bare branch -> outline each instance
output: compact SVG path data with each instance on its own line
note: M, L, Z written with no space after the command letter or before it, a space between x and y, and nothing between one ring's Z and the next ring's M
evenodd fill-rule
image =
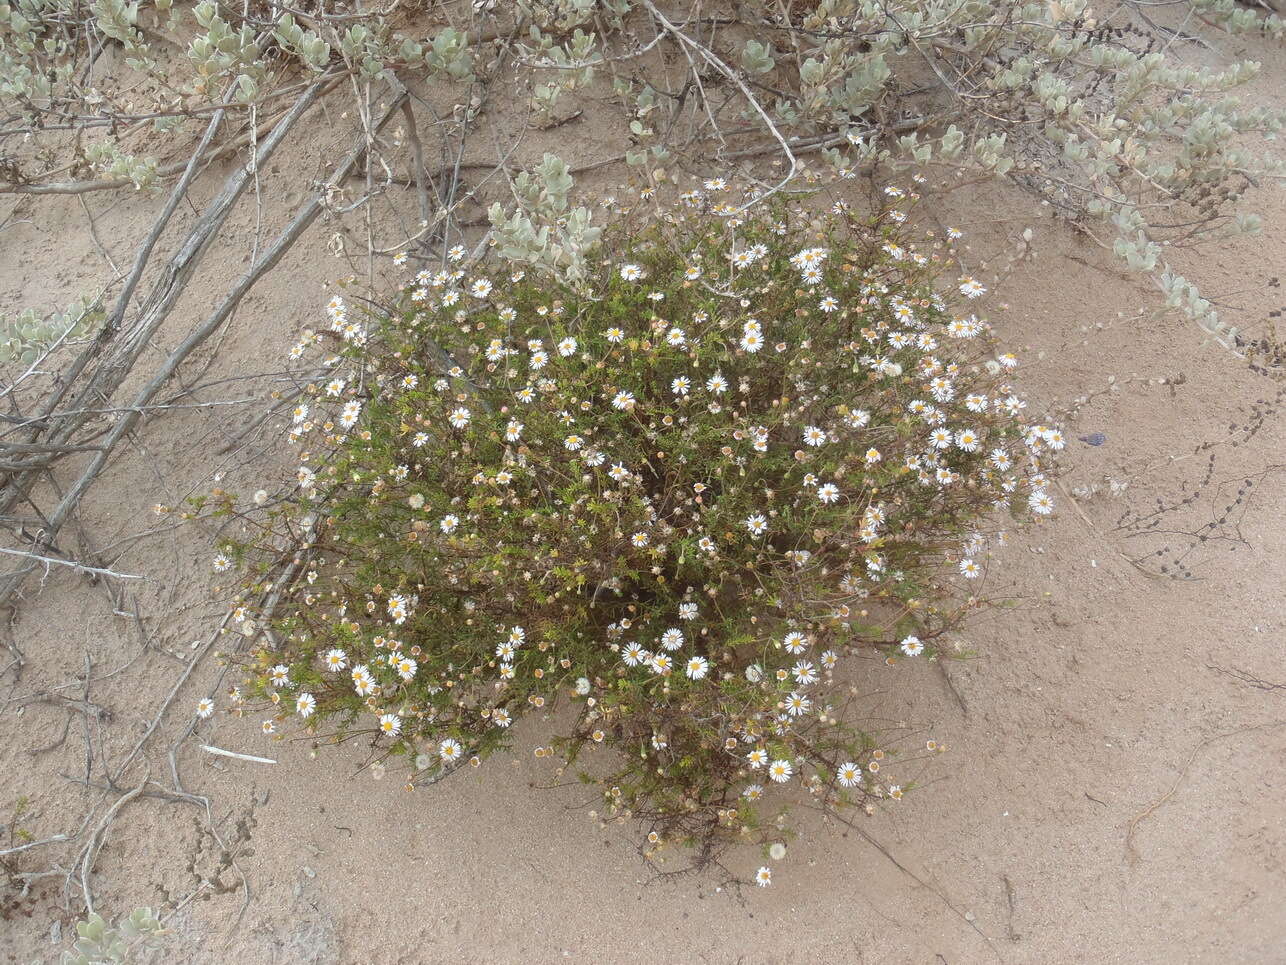
M33 553L10 549L0 547L0 553L32 560L45 564L47 569L49 565L59 565L69 567L81 572L127 580L139 580L145 578L139 575L123 574L107 569L89 566L76 562L53 557L43 556Z

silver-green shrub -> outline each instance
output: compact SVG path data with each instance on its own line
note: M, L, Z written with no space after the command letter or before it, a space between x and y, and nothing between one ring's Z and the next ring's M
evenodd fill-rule
M99 300L82 297L73 302L66 311L42 316L30 308L24 309L15 316L0 315L0 362L16 362L26 365L32 364L60 340L66 338L78 338L88 334L103 315Z
M548 153L532 173L522 172L515 178L513 187L518 206L508 217L498 201L487 212L502 256L512 261L533 266L539 270L557 273L575 285L586 277L587 254L601 236L602 229L592 225L592 212L584 207L570 208L569 194L574 182L564 161Z
M151 948L166 931L151 907L141 907L114 925L109 925L98 913L91 913L86 920L77 924L76 928L78 937L71 950L63 954L63 965L121 965L130 961L131 950Z

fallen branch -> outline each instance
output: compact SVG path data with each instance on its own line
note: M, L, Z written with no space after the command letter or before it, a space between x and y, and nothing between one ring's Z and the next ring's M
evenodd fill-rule
M142 782L133 789L120 797L104 814L86 846L82 851L79 861L81 884L87 915L93 914L94 908L89 881L89 875L107 828L123 806L141 794L146 786L148 778L145 776Z
M216 310L181 343L137 396L128 413L114 425L96 456L50 515L37 549L44 548L51 542L105 466L116 445L140 421L141 411L172 377L191 352L223 324L253 285L274 266L318 215L330 190L343 179L367 149L364 138L296 215L274 243L238 282ZM142 317L127 334L123 349L103 363L92 382L73 400L72 408L84 408L90 392L100 392L99 381L107 380L113 391L123 380L178 297L183 284L249 180L251 172L241 169L233 176L172 259L148 299ZM313 84L261 146L258 157L261 164L279 144L290 127L315 99L322 84ZM34 564L0 578L0 606L8 605ZM84 420L72 420L72 426L58 429L52 439L65 443ZM405 92L395 97L378 124L381 128L401 105ZM0 516L7 513L6 503L0 503Z
M274 765L279 763L275 760L231 751L209 745L198 745L200 749L208 753L249 762Z
M414 166L414 180L417 190L421 224L427 224L430 216L430 208L427 188L425 181L425 171L422 142L419 136L414 112L409 99L403 99L401 107L407 126L407 138L412 147L412 162ZM365 166L369 171L369 160Z
M131 178L104 178L61 182L29 183L0 182L0 194L33 195L75 195L136 186ZM206 166L232 154L251 143L253 139L252 132L238 136L215 149L206 160ZM178 161L160 165L156 170L156 177L163 179L185 171L189 161ZM326 93L342 79L342 75L326 75L312 86L322 85L322 94ZM213 108L221 118L228 108L239 108L245 106L239 103L227 103Z
M183 176L172 191L165 206L136 255L129 277L109 316L93 341L75 359L67 372L62 373L57 386L43 405L39 418L32 421L37 423L54 412L75 383L84 369L119 328L126 310L156 243L185 194L196 174L198 163L208 147L223 119L224 111L217 111L213 116L195 150L186 164ZM5 491L7 495L0 505L5 507L1 512L7 513L20 495L26 492L26 480L14 480ZM42 430L38 427L27 435L28 442L34 441ZM59 345L71 332L70 327L59 340Z
M70 567L78 571L100 576L106 576L126 580L135 580L144 579L144 576L119 573L112 570L90 566L73 561L52 557L48 557L28 552L4 548L0 548L0 553L24 558L46 564L46 571L49 565L58 565Z

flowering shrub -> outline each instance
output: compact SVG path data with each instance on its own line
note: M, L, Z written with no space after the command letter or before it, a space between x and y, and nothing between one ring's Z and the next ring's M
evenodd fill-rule
M290 717L321 741L363 740L375 758L404 757L411 783L427 783L508 745L519 717L563 706L554 740L536 754L558 757L602 791L607 814L644 820L651 842L688 842L706 860L728 841L773 841L792 785L834 809L901 792L882 782L877 741L845 720L841 665L850 655L930 656L973 605L985 520L996 509L1049 514L1043 458L1064 445L1057 429L1024 423L1022 403L1006 380L1015 358L993 354L988 323L950 307L984 293L971 277L938 289L957 233L918 249L902 226L915 195L890 187L864 215L837 201L824 214L780 195L749 208L718 178L653 214L651 192L635 212L620 208L581 287L495 263L419 271L385 310L360 312L332 299L330 331L306 335L295 356L314 343L339 343L329 376L296 411L289 438L302 447L298 497L284 508L276 533L302 532L303 553L268 624L274 645L252 658L246 698L271 701L270 734Z

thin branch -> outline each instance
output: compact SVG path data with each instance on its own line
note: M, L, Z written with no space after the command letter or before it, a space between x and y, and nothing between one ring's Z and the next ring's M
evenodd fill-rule
M680 43L700 53L707 63L737 85L748 102L764 122L791 164L786 176L774 187L737 210L743 211L752 205L762 201L778 191L793 179L798 169L798 161L788 142L743 79L708 47L685 34L660 12L651 0L643 0L644 5L664 28L672 34Z
M125 574L106 569L90 566L76 562L59 558L42 556L34 553L4 548L0 548L0 553L40 562L46 565L46 569L51 565L59 565L69 567L78 571L99 576L106 576L126 580L138 580L146 578L138 575Z
M87 914L93 914L94 908L89 881L89 876L105 833L118 812L130 801L139 796L147 785L147 776L133 789L122 795L104 814L89 841L82 852L80 862L80 877Z
M250 180L251 173L242 167L233 173L166 266L144 304L141 315L71 403L73 409L87 408L87 403L110 396L120 386L172 308L188 279ZM252 268L211 317L180 345L138 395L132 408L146 407L196 346L223 323L245 293L279 259L321 208L316 194L275 245ZM96 457L50 515L44 540L51 541L107 462L113 448L136 425L141 413L131 412L116 423ZM259 147L260 164L270 157L296 122L319 96L324 83L319 81L310 86ZM7 515L34 482L34 472L26 471L11 478L0 496L0 515ZM34 565L0 578L0 606L6 605ZM70 419L51 434L51 440L59 444L69 442L86 419ZM124 315L126 294L133 292L129 284L103 331L108 334ZM147 258L141 251L130 280L135 285ZM144 248L153 245L165 223L160 220ZM172 196L170 210L177 205L181 193L176 189ZM193 156L184 182L194 170L198 154ZM352 154L341 168L346 171L355 162ZM95 345L104 345L109 335L102 335ZM206 138L213 136L215 116Z
M274 765L278 763L277 761L272 759L235 752L209 745L198 745L202 751L212 754L249 762Z

